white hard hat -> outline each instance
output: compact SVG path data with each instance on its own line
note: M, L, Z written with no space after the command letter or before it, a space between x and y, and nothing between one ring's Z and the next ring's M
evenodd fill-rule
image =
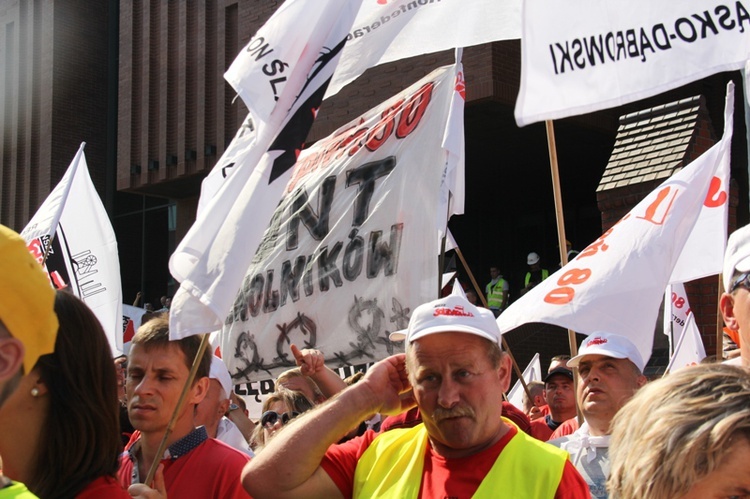
M528 254L527 259L527 263L528 265L532 265L537 263L541 260L539 256L536 252L532 252Z

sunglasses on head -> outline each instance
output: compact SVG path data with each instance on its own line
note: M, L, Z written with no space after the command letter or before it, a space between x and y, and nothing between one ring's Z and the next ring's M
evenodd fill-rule
M288 412L281 414L274 411L267 411L262 414L261 421L261 425L265 427L273 427L280 418L282 422L282 425L286 425L290 420L298 416L300 413L293 411Z
M732 284L731 288L728 292L730 293L734 291L738 288L741 287L745 289L750 290L750 273L743 273L737 277L735 281Z

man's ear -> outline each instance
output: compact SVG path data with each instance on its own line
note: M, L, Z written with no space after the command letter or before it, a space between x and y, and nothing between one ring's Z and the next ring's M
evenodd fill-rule
M739 323L734 312L734 300L733 296L727 293L723 293L720 298L719 305L725 324L728 328L734 331L739 331Z
M191 396L190 403L197 405L204 399L208 391L210 380L207 376L206 376L194 381L193 385L190 391Z
M219 403L218 412L222 415L226 414L228 410L230 403L230 399L225 399Z
M5 380L10 378L20 370L24 360L25 348L19 339L10 337L12 338L0 338L0 380Z
M498 381L500 382L503 392L507 392L509 388L510 382L512 365L512 361L509 355L505 354L501 357L497 371L498 377Z

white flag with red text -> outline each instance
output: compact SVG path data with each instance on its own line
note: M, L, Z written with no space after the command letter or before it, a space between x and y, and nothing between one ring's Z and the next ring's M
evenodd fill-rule
M309 130L342 50L361 0L289 0L271 21L280 24L270 31L262 29L248 44L226 76L244 98L252 100L250 110L259 114L252 121L253 129L239 148L231 148L231 161L222 158L213 172L226 179L218 182L218 190L204 188L201 196L207 199L196 220L170 259L170 272L181 284L173 300L170 316L170 336L176 338L218 330L229 312L244 275L291 174L291 170ZM272 68L282 69L275 62L278 54L288 54L297 58L282 61L284 74L268 75ZM295 49L288 49L286 44L293 44Z
M30 251L45 268L55 289L67 288L88 305L100 321L107 336L114 356L120 355L123 351L122 296L118 249L114 232L107 214L89 175L82 145L66 173L37 211L21 234L27 242ZM44 261L45 251L51 240L51 246Z
M690 313L687 318L685 324L667 368L668 372L684 367L697 364L706 357L706 353L700 333L694 319L694 315Z
M618 222L580 253L570 262L512 304L497 320L502 332L506 332L523 324L533 322L550 323L585 334L602 331L626 336L636 345L645 360L650 358L656 321L663 294L674 267L698 218L713 178L722 162L729 162L733 127L734 85L730 82L727 88L724 135L720 141L697 159L661 184Z
M663 333L669 337L670 353L674 352L674 345L681 336L687 321L688 316L691 312L687 293L683 283L676 283L667 286L665 290L663 320Z
M745 0L726 2L718 0L682 0L678 2L645 0L621 1L575 0L556 2L541 0L524 0L522 13L521 82L515 110L516 123L521 126L540 121L556 119L618 106L656 95L719 72L740 69L750 57L750 4Z
M674 268L669 283L683 283L707 276L721 273L726 245L729 198L730 172L730 161L720 161L716 175L712 178L709 190L697 221Z
M411 310L436 296L439 239L434 216L441 200L441 188L451 154L441 146L457 142L443 139L446 133L463 133L448 123L454 94L459 92L460 64L439 69L302 152L282 195L273 203L277 208L250 265L242 271L244 278L221 334L221 350L236 384L261 381L295 365L289 344L322 350L332 368L383 359L402 347L391 342L388 333L406 328Z

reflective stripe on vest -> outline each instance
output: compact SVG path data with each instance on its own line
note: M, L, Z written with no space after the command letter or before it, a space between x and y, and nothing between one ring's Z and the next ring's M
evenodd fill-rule
M488 308L502 309L503 305L503 288L505 281L501 277L495 285L489 284L486 286L487 304Z
M546 269L541 269L542 276L542 280L546 279L549 275L549 271ZM531 272L527 272L526 276L525 277L525 286L527 286L528 285L531 278Z
M354 476L353 498L367 498L386 497L409 499L419 498L428 435L423 423L412 428L391 430L377 436L359 459ZM495 498L500 493L507 498L554 498L561 479L568 456L567 452L534 439L518 429L516 434L506 445L474 494L474 498ZM514 424L503 417L507 425Z

